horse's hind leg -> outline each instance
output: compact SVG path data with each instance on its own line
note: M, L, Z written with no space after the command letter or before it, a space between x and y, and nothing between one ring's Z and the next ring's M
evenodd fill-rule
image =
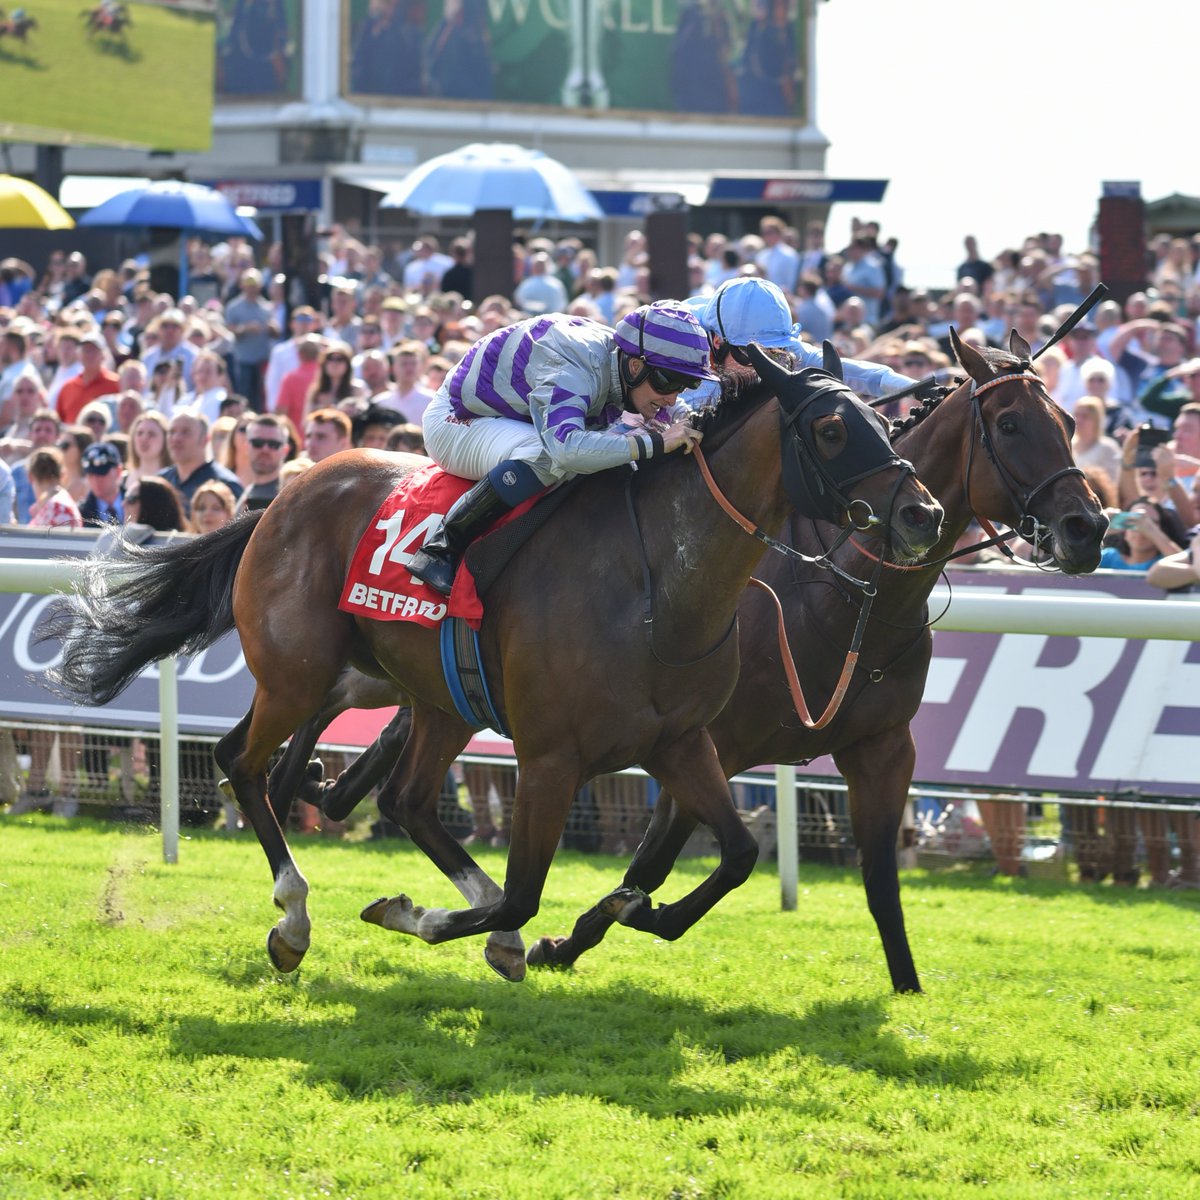
M239 805L254 830L266 854L274 878L273 901L285 914L268 936L268 954L279 971L295 970L309 947L311 927L306 908L308 885L293 859L276 815L267 799L267 766L273 752L294 729L313 713L326 689L313 679L313 691L307 695L293 684L280 692L268 690L260 681L249 711L235 729L218 743L215 758L225 773Z
M665 881L697 823L695 818L680 811L670 794L663 790L658 797L648 829L632 858L623 879L623 887L650 895ZM531 947L526 960L530 966L569 967L582 955L600 943L617 919L597 903L578 918L570 935L564 938L543 937Z
M861 740L835 755L836 764L846 779L852 825L859 852L862 876L869 908L881 938L893 987L898 992L921 992L921 988L908 942L901 901L896 844L915 764L915 750L908 726L894 728Z

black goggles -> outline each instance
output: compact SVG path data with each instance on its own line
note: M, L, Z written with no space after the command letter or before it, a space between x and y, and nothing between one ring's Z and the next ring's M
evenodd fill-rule
M648 367L646 377L652 389L659 395L669 395L692 389L698 386L700 381L695 377L676 371L659 367Z

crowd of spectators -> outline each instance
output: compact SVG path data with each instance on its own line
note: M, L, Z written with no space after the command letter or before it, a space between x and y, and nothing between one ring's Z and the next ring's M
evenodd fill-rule
M364 243L337 227L322 248L320 303L287 307L277 245L258 262L249 242L192 243L188 295L156 293L136 260L94 270L80 252L52 254L43 274L12 258L0 270L0 521L54 529L136 522L162 531L205 532L271 500L289 480L329 455L352 446L422 452L421 415L446 376L480 336L526 316L562 311L610 324L651 297L648 244L640 230L627 234L618 263L605 264L578 238L521 237L514 246L513 297L473 295L472 240L458 237L446 248L426 233L401 249ZM1075 455L1115 519L1102 566L1146 573L1151 584L1176 592L1200 583L1195 551L1200 541L1200 240L1161 235L1150 241L1145 288L1121 302L1106 300L1034 363L1054 400L1075 419ZM760 275L782 288L808 341L831 340L843 356L881 364L913 378L953 379L950 327L968 344L1006 348L1013 328L1038 352L1099 280L1094 252L1067 253L1058 234L1038 233L987 254L968 235L953 285L940 293L907 284L898 241L859 219L835 243L823 223L797 229L766 216L755 235L690 235L688 295L703 295L738 275Z

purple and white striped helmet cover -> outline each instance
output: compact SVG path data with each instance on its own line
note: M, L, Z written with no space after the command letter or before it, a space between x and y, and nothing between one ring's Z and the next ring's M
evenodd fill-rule
M681 372L699 379L718 379L711 369L709 336L690 311L670 301L660 301L640 307L623 317L616 327L614 339L619 348L633 357L644 357L648 365Z

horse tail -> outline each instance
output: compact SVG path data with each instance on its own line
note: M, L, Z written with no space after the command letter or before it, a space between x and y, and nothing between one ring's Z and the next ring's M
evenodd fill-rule
M62 661L47 674L55 689L76 703L104 705L124 691L144 667L173 654L195 654L234 628L232 597L237 569L264 509L251 512L206 535L152 547L120 542L115 558L84 560L81 581L73 592L52 602L38 640L62 639Z

